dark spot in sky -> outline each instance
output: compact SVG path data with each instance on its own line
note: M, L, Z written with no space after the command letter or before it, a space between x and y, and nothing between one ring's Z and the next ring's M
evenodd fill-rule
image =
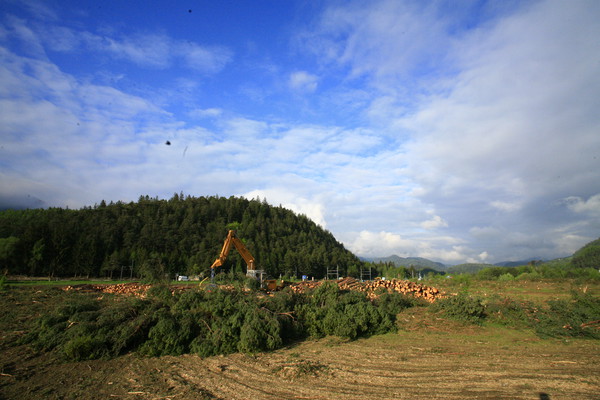
M188 13L192 13L192 9L190 9L189 8Z
M171 144L171 143L168 139L165 143L165 144L170 146Z

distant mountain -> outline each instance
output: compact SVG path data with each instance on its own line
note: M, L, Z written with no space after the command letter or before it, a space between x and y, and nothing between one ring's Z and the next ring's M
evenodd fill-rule
M446 272L450 274L472 273L476 273L480 270L491 267L496 267L492 264L476 263L463 263L465 264L460 264L449 267Z
M418 257L401 257L396 255L392 255L387 257L362 258L363 260L377 263L380 262L390 262L397 266L401 266L408 267L413 266L417 269L421 269L428 268L440 271L444 271L447 265L424 258Z
M0 211L11 210L15 210L34 209L46 207L45 201L30 195L25 196L11 195L0 195Z
M504 261L493 264L496 266L507 267L515 267L520 266L527 265L532 262L538 263L546 261L539 258L531 258L529 259L517 261Z

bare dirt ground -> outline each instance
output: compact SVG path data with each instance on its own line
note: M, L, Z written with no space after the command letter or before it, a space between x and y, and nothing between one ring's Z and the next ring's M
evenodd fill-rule
M0 399L228 399L519 399L600 399L600 342L591 340L541 339L529 332L499 327L480 327L460 324L435 317L422 308L406 310L398 319L403 328L397 333L348 342L333 338L304 342L270 353L252 355L236 354L202 359L194 355L175 357L146 358L131 354L108 361L64 362L49 353L36 354L28 346L14 346L14 339L23 333L18 329L32 311L43 310L44 290L32 294L31 303L13 297L14 304L7 308L11 295L2 295L4 314L1 319L0 366Z

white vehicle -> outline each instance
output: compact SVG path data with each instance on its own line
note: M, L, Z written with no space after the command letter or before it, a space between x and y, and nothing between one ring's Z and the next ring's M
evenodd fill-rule
M178 281L189 281L189 277L187 276L179 275L177 278Z

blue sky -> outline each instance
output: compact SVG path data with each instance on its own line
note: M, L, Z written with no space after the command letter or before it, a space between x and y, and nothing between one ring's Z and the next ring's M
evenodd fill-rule
M596 1L289 1L107 1L3 1L0 5L0 205L4 207L80 207L106 201L136 201L141 194L168 198L175 194L257 197L305 214L331 232L358 256L419 256L451 264L565 256L600 235L600 3Z

